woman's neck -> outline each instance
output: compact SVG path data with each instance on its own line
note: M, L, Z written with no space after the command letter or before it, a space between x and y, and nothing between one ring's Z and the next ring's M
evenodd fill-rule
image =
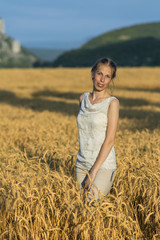
M101 99L110 97L110 95L105 91L106 92L102 91L104 92L100 92L93 90L90 94L91 97L93 101L97 99Z

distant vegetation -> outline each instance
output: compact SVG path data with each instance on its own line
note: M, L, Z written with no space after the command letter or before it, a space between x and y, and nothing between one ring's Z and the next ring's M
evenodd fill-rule
M96 59L105 56L107 56L115 60L119 66L160 66L160 22L156 23L142 24L124 28L106 33L99 36L91 40L76 50L66 52L59 57L53 62L52 66L57 67L57 66L72 67L86 67L90 66L94 63Z
M154 22L156 23L151 23L135 25L128 27L123 28L105 33L89 41L80 48L84 49L88 49L91 48L91 49L103 46L108 44L122 42L126 41L131 40L142 38L151 37L158 39L160 39L160 22Z
M126 41L124 42L120 42L115 44L111 44L93 49L81 49L70 51L65 53L56 60L53 62L53 66L78 67L87 67L93 64L96 60L97 59L101 57L107 56L115 60L119 66L153 66L160 65L160 40L155 39L150 37L147 38L144 38Z
M105 33L98 36L89 41L78 49L66 51L65 50L45 49L26 49L21 46L17 41L9 37L5 33L0 32L0 68L22 67L20 68L29 67L90 67L98 58L106 56L111 58L116 61L118 66L160 66L160 22L154 22L156 23L141 24L123 28Z

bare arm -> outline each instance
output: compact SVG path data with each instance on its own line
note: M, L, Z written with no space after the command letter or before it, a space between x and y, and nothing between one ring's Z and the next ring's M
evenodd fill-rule
M116 133L118 125L119 115L119 103L118 99L115 99L111 101L108 111L108 125L105 139L102 145L96 160L90 172L90 177L93 182L99 169L107 157L110 152L112 147L113 147L115 140ZM85 188L89 190L91 186L91 183L88 177L85 182Z

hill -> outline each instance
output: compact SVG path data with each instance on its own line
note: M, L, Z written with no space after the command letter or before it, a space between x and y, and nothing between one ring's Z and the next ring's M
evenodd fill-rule
M87 67L92 65L96 60L98 58L105 56L107 56L115 60L119 66L160 66L160 22L152 23L136 25L120 29L103 34L89 41L80 48L70 51L66 52L59 57L51 64L55 67L59 66L70 67Z
M160 39L160 22L156 22L154 23L140 24L127 27L105 33L97 37L96 37L89 41L80 48L85 49L91 49L99 47L104 46L107 44L109 44L131 40L142 38L146 38L151 37L158 39Z
M0 68L20 67L32 67L35 62L39 60L38 58L31 53L26 49L21 46L19 42L8 36L4 33L1 30L0 35Z

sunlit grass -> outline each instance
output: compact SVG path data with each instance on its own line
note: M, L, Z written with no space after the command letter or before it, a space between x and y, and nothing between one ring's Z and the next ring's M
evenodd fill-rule
M98 240L107 239L139 239L159 239L160 229L159 223L160 219L160 190L159 186L160 176L159 166L160 160L160 68L120 68L115 83L115 89L112 94L120 100L120 120L115 145L118 166L112 190L103 201L89 206L84 202L75 179L75 172L74 168L78 149L78 131L76 121L76 117L79 111L78 100L80 94L85 91L92 91L92 83L90 75L90 69L75 69L60 68L56 69L24 69L0 70L0 82L1 86L0 95L0 140L1 144L0 149L0 229L1 239L57 239L94 239Z

